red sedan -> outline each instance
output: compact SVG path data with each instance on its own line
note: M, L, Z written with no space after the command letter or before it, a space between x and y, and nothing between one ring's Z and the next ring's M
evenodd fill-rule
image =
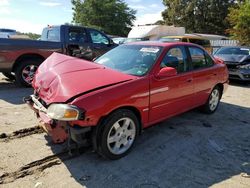
M33 81L34 95L24 98L44 123L44 127L55 142L62 142L68 139L69 143L80 145L84 144L87 140L91 140L96 152L110 159L117 159L123 157L130 151L142 129L176 115L201 106L204 112L211 114L216 111L223 93L227 87L228 79L228 72L224 63L214 59L201 47L190 43L177 43L142 42L122 45L97 58L94 63L55 53L50 56L39 68Z

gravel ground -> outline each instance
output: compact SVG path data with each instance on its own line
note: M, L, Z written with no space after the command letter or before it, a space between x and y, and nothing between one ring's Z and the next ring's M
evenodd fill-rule
M170 119L144 131L137 141L135 147L129 155L117 161L109 161L100 157L89 148L80 155L73 158L68 157L65 152L66 144L56 145L43 133L36 128L38 123L34 114L22 101L22 97L32 93L32 89L26 88L19 88L7 80L0 73L0 181L0 187L33 187L37 188L48 187L63 187L116 188L133 187L137 188L198 187L215 187L250 188L250 86L242 83L232 83L223 97L217 112L212 115L205 115L196 110L191 111Z

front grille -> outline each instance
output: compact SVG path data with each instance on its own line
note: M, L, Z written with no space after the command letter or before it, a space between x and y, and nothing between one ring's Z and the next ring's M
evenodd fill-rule
M226 64L229 70L230 69L234 69L232 70L237 69L237 65L230 64Z

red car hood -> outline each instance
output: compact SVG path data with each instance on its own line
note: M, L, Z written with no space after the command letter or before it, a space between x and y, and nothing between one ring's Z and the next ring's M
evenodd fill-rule
M45 60L39 67L33 81L33 86L36 91L43 100L48 104L56 102L65 102L74 96L79 95L107 87L124 82L128 81L137 77L128 75L108 68L104 66L91 62L60 54L54 52L50 57Z

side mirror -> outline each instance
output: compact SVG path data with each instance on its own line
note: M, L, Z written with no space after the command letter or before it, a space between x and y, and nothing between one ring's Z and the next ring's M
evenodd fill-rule
M158 74L155 76L158 78L162 78L176 76L177 74L177 70L175 68L171 67L165 67L163 68L162 68Z
M114 43L115 42L111 39L109 39L109 43L108 46L112 46Z

